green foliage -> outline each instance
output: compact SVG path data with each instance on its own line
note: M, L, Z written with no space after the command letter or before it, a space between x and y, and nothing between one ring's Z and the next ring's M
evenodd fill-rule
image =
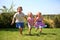
M10 26L13 15L13 13L3 13L1 14L0 15L0 27L10 27L11 25Z
M10 12L12 13L1 13L0 16L0 28L16 28L15 24L15 22L12 26L11 23L14 13ZM24 26L26 26L26 20L24 19L22 20L25 20ZM15 11L15 13L16 13L16 12Z
M55 23L55 27L59 27L60 29L60 15L56 16L55 17L54 19Z
M47 24L47 28L60 28L60 15L44 15L45 21L46 26ZM15 25L15 24L12 26L10 25L12 20L12 18L14 14L15 13L12 12L8 13L1 13L0 16L0 27L4 28L5 26L5 28L8 27L13 27L14 29ZM27 26L27 22L25 18L24 20L25 22L24 26ZM26 17L27 19L27 16Z
M44 15L45 21L45 23L49 26L47 27L54 28L60 28L60 15Z

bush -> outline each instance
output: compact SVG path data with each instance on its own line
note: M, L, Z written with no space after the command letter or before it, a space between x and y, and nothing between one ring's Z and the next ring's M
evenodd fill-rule
M56 16L54 19L55 25L56 28L60 28L60 16Z
M54 28L54 21L50 19L45 19L45 23L47 26L47 28Z
M45 20L45 23L50 26L47 27L52 28L60 28L60 15L46 15L44 16Z
M12 20L12 18L14 14L15 13L10 12L12 13L4 13L0 14L0 28L16 28L15 25L15 24L12 26L10 25ZM55 28L60 28L60 15L52 15L48 16L50 15L46 15L44 16L45 20L45 24L47 25L47 28L52 28L57 27ZM25 22L24 26L26 27L28 25L26 23L28 22L24 19L23 19ZM26 17L27 17L27 16L26 15Z
M14 13L4 13L0 14L0 28L10 28L12 26L10 25L12 20L13 14ZM14 23L14 25L15 25L15 24Z
M0 28L16 28L15 26L15 22L11 27L11 23L14 13L3 13L1 14L0 15ZM26 26L26 22L27 22L24 18L23 20L25 21L24 26Z

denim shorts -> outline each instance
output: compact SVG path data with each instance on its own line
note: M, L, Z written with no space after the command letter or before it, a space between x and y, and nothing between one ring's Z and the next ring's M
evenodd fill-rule
M17 28L23 28L24 26L24 22L17 22L16 25Z

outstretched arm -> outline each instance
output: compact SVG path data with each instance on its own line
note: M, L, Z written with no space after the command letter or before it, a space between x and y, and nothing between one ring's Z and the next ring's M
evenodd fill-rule
M45 25L45 17L44 19L42 15L42 21Z
M24 16L24 20L25 18L27 20L26 16Z
M13 25L16 19L17 14L16 13L13 17L11 25Z
M15 20L15 18L13 18L11 24L12 26L14 24Z
M37 20L36 21L36 16L34 19L34 24L35 24Z

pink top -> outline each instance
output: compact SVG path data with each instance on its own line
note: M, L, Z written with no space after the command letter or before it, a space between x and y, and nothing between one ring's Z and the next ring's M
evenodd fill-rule
M30 25L33 25L34 23L34 18L32 17L33 18L29 17L28 16L27 20Z

